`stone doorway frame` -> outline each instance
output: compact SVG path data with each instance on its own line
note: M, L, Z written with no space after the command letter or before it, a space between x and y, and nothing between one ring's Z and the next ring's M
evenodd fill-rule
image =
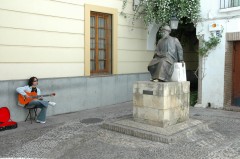
M240 32L234 32L230 33L226 33L226 37L225 52L225 62L224 79L224 109L228 110L239 111L240 111L240 107L232 106L232 72L233 50L233 43L236 41L240 41Z

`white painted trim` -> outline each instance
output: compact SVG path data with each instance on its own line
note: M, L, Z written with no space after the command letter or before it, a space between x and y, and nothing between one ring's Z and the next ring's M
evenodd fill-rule
M222 13L229 12L236 11L240 10L240 6L236 7L233 7L224 9L220 9L219 12Z

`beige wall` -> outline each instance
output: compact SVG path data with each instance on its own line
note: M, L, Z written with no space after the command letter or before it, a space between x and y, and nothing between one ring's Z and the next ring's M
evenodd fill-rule
M140 21L133 27L130 20L126 19L119 15L122 7L122 0L35 0L1 0L0 7L0 74L0 80L25 79L33 75L42 78L67 77L76 76L84 76L84 71L85 67L84 60L84 26L85 22L84 13L84 7L85 3L89 4L117 9L118 14L117 51L117 74L130 73L147 72L146 66L152 57L152 53L146 51L146 43L147 31ZM126 12L132 15L131 3L129 3Z

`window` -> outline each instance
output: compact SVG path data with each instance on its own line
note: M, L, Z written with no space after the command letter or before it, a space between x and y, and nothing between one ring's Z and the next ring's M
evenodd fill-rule
M222 9L234 7L240 6L240 0L220 0L220 8Z
M90 70L91 74L107 74L112 73L112 45L112 18L111 14L100 13L98 12L91 12L90 27Z

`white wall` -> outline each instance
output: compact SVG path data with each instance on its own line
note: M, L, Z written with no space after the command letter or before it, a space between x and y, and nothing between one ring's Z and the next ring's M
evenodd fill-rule
M202 88L202 101L199 101L202 107L206 107L208 103L211 103L211 107L222 108L224 103L224 77L225 55L225 49L226 49L225 45L226 39L225 35L229 32L240 32L240 8L236 9L237 8L231 9L220 9L220 0L209 1L207 0L201 0L201 14L203 21L198 23L197 28L197 34L204 36L205 41L209 39L210 33L209 28L209 24L216 23L222 26L224 30L222 35L221 42L214 50L211 50L209 56L204 59L202 65L203 65L202 72L203 70Z

